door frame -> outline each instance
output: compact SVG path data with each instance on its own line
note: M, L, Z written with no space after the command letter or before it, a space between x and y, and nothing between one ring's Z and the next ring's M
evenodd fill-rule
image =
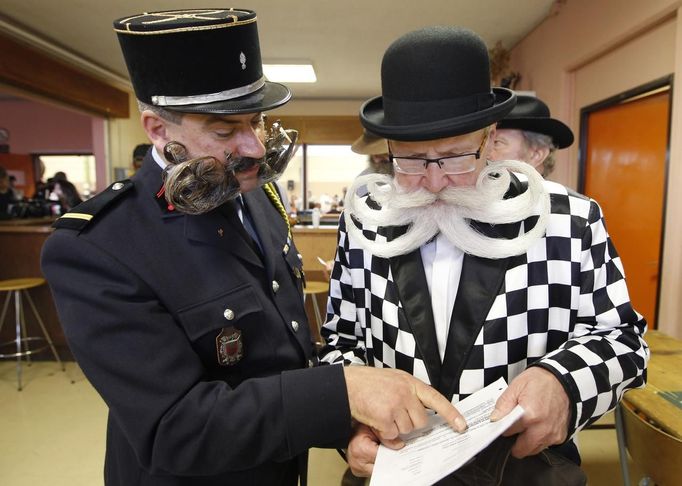
M578 160L579 164L578 183L578 191L584 194L586 179L587 137L589 115L596 111L630 101L657 90L667 87L670 99L670 104L667 123L668 127L664 166L663 196L661 232L659 242L659 261L656 300L655 306L656 310L656 322L650 323L650 329L658 329L658 320L660 313L660 303L664 242L666 231L667 196L669 179L670 149L673 97L673 87L674 75L670 74L657 79L582 108L580 114Z

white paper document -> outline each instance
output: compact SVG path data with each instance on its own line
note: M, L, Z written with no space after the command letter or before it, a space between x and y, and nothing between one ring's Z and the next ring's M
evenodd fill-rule
M429 426L402 437L406 444L401 450L392 450L380 444L369 486L428 486L464 465L479 452L490 444L523 415L523 409L518 405L505 417L495 422L489 420L497 399L507 387L506 382L501 378L496 382L473 394L455 405L467 422L468 428L463 434L457 433L437 415L432 415Z

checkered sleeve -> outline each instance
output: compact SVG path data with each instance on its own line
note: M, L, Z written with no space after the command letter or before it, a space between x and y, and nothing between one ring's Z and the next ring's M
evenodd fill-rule
M365 330L365 317L362 304L366 291L363 286L357 286L354 290L351 266L353 259L364 258L364 252L360 249L351 249L346 231L345 212L340 218L337 242L337 251L331 276L326 321L321 330L322 336L326 343L320 353L320 359L322 363L352 365L366 365L367 359L364 336Z
M628 293L622 263L608 234L601 208L594 200L589 200L589 211L584 226L576 231L581 231L580 294L576 325L570 338L564 344L535 363L554 373L564 387L573 405L571 426L569 437L596 420L615 406L626 390L643 386L646 380L646 367L649 357L649 350L643 339L647 323L632 307Z

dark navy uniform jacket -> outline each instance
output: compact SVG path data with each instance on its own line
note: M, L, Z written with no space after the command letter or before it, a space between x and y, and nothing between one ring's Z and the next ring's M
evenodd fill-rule
M301 259L287 236L286 222L261 188L244 195L265 254L260 256L248 239L232 202L204 215L190 216L168 209L163 197L156 196L161 186L161 170L148 153L141 170L129 181L117 184L71 211L74 217L62 218L43 248L42 267L50 285L67 340L82 369L109 407L105 476L107 486L162 485L296 485L296 473L309 447L341 447L348 443L351 421L341 366L312 367L315 360L302 298ZM216 341L223 328L241 331L242 359L230 365L220 364Z

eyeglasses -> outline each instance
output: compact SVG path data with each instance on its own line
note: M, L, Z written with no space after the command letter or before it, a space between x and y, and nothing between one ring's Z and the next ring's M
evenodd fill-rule
M476 161L480 159L484 147L488 139L489 132L487 129L477 152L465 153L432 159L420 157L400 156L394 156L390 151L390 141L389 144L389 158L393 165L396 172L411 175L421 175L425 174L429 164L435 163L448 175L453 175L462 174L474 171L476 167Z

